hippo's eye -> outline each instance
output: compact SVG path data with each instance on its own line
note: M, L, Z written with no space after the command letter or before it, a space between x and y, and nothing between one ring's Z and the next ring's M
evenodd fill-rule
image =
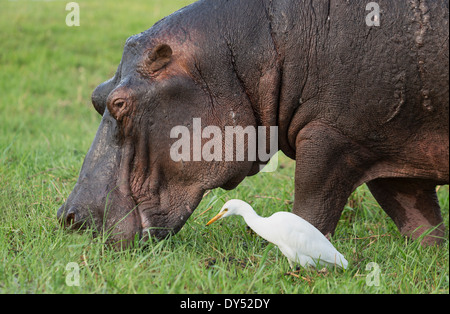
M129 111L129 104L125 98L118 98L113 101L109 102L107 106L109 111L114 118L118 121L121 121L124 115L126 115Z
M125 101L121 100L117 100L114 102L114 106L118 109L122 109L125 105Z

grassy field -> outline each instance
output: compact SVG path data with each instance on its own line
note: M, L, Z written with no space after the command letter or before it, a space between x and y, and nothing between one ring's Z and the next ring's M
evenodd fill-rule
M291 210L294 187L294 164L283 156L278 172L248 178L236 191L215 190L208 195L179 234L167 240L122 252L106 249L101 238L93 239L89 233L80 234L62 230L56 220L56 210L68 196L76 181L80 167L100 122L100 117L90 105L90 94L97 85L112 76L120 60L126 38L149 28L153 23L191 1L173 0L129 1L79 1L81 12L80 27L66 27L65 1L0 1L0 293L449 293L449 252L448 231L443 246L425 248L402 237L392 222L380 208L365 187L358 188L347 205L332 242L350 261L348 271L327 271L304 270L288 275L288 262L275 247L249 231L241 218L231 218L206 228L205 223L216 214L227 199L238 198L250 201L257 211L265 216L277 211ZM438 189L445 222L448 227L449 191L447 186ZM71 265L79 266L79 285L71 285L75 272ZM199 214L212 205L213 209L202 216Z

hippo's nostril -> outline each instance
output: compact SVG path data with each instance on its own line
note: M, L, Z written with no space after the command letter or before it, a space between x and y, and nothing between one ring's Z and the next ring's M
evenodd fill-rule
M66 216L65 221L65 225L69 227L75 224L75 213L73 212L69 212Z
M68 210L64 210L62 207L58 212L58 215L57 215L60 222L64 227L68 228L73 227L71 228L75 227L76 223L77 223L76 210L76 209L72 207Z

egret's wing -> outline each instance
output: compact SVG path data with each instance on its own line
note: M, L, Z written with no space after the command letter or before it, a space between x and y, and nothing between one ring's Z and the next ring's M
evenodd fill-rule
M291 252L296 255L298 261L306 260L310 258L317 262L328 264L334 264L346 267L347 262L343 256L338 252L327 238L317 229L299 216L285 212L281 212L273 215L274 219L274 224L283 229L279 231L281 240L284 246L288 246Z

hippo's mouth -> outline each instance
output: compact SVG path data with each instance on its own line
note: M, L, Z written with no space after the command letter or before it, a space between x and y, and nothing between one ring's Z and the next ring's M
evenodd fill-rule
M199 191L192 203L188 202L187 198L181 197L176 200L184 200L179 204L172 203L173 199L164 198L164 192L161 193L163 197L154 197L149 200L141 202L138 206L138 210L141 220L142 235L141 239L143 243L150 237L160 240L164 239L171 235L177 234L182 228L202 199L203 192Z
M59 208L57 215L59 221L64 228L75 231L91 231L94 237L102 235L106 243L118 247L128 247L133 241L142 239L143 235L143 228L141 224L140 216L137 213L137 206L131 206L133 201L128 198L121 198L118 202L119 196L113 192L109 195L115 199L109 206L107 202L103 210L98 207L92 207L84 205L72 205L70 196L65 204Z

